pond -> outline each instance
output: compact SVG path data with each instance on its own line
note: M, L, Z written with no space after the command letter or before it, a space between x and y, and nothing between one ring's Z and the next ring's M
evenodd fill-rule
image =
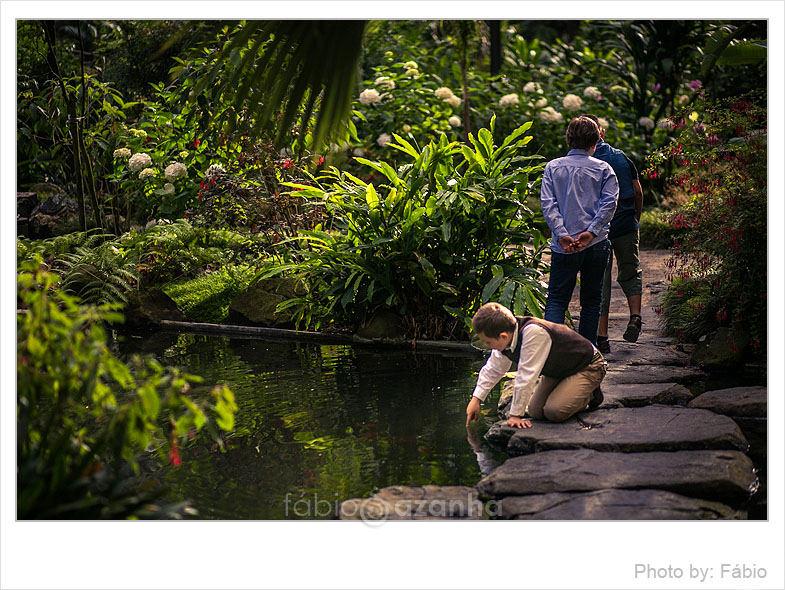
M170 488L170 501L188 498L204 519L296 519L333 518L338 503L352 497L365 497L388 485L473 485L503 457L481 438L496 416L494 403L486 403L490 413L470 429L472 440L468 441L464 412L485 356L474 352L416 353L406 350L338 344L312 344L160 332L150 337L122 335L119 345L122 355L138 352L155 355L161 362L204 377L193 393L207 392L214 384L227 383L235 394L237 406L235 430L228 438L223 452L205 435L182 450L182 466L160 468L158 475Z

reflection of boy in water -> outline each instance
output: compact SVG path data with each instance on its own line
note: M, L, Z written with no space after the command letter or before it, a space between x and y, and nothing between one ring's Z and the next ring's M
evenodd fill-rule
M525 398L533 391L528 407L529 417L560 422L589 407L596 407L603 401L599 386L607 371L607 363L591 342L565 325L527 316L517 317L507 308L497 303L488 303L481 307L472 320L473 330L486 347L492 349L491 354L479 374L476 387L466 410L467 418L466 425L479 418L480 404L516 361L517 365L513 397L508 425L519 428L531 428L531 422L523 419ZM542 380L537 384L540 375Z

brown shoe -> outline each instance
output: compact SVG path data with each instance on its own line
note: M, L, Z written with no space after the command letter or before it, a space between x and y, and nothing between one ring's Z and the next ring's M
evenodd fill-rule
M623 335L624 340L631 342L636 342L642 329L642 319L640 315L631 315L630 319L625 332Z

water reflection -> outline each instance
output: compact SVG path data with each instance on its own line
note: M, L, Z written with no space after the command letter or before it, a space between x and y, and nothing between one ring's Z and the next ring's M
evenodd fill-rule
M145 340L130 338L120 343L121 352L128 353L144 348L164 363L204 377L202 388L206 393L215 383L227 383L234 391L239 409L236 418L236 430L227 438L224 452L210 441L196 441L183 452L183 467L163 470L162 476L171 485L173 497L189 497L204 518L232 519L327 518L326 502L334 504L350 497L364 497L387 485L472 485L499 460L482 438L483 425L474 425L467 438L464 410L484 358L477 354L414 354L408 351L339 345L291 343L272 341L161 333ZM314 499L320 499L318 515Z

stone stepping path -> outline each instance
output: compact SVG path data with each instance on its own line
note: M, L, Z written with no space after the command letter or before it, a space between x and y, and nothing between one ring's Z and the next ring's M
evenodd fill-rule
M640 490L605 489L586 493L551 493L517 497L511 496L500 501L498 518L505 519L568 520L687 520L746 519L746 512L734 509L723 504L700 499L692 498L666 491L650 489Z

